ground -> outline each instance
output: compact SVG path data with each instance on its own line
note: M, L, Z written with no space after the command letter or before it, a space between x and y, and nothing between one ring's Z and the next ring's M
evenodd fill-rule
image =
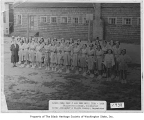
M104 77L101 81L87 77L84 77L80 75L70 74L66 74L62 73L60 74L52 72L45 71L44 68L42 69L18 68L20 67L12 68L10 61L10 56L11 54L9 49L10 45L10 38L5 37L4 42L4 91L8 108L8 110L48 110L48 101L51 100L103 100L107 101L107 109L110 110L110 102L125 102L125 110L141 110L141 83L140 60L140 46L131 44L122 44L123 47L127 49L127 53L131 56L133 60L133 64L130 65L128 72L128 84L122 84L118 81L106 82Z

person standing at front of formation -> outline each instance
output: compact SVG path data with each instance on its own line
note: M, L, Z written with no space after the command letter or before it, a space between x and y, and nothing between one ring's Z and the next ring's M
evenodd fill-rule
M121 53L121 51L120 42L118 41L116 41L116 44L113 49L113 52L115 60L115 67L114 65L115 74L116 78L115 76L115 80L119 80L119 68L118 59Z
M104 59L104 64L106 67L106 71L107 81L111 81L112 77L112 69L115 64L114 60L114 56L111 49L108 49L107 53L108 52L105 56Z
M83 74L81 75L86 76L87 62L86 64L87 54L87 44L83 44L83 46L81 50L80 49L81 55L80 61L81 65Z
M19 60L18 52L19 50L19 46L16 42L16 40L14 40L13 43L12 43L10 48L11 52L11 63L13 63L13 67L16 67L16 64Z
M82 69L81 68L80 58L81 60L81 52L79 51L78 56L78 61L79 73ZM79 38L77 41L79 50L80 50L81 50L82 46L81 40Z
M69 41L68 40L64 49L64 57L63 55L64 61L64 65L66 69L66 73L69 73L70 71L70 64L71 56L70 58L71 53L71 49L69 45Z
M35 41L33 37L32 40L32 41L30 45L30 55L32 66L31 68L35 68L35 50L36 46L35 45Z
M70 40L70 47L71 51L70 60L70 69L73 70L72 63L72 52L74 44L74 41L71 37Z
M107 44L107 48L112 50L112 51L114 55L114 51L115 45L113 40L112 40L108 43ZM112 80L115 76L114 77L115 72L115 66L113 66L112 71Z
M126 54L126 49L124 49L121 51L121 55L118 57L117 61L118 59L119 67L120 75L121 83L127 83L127 73L128 65L126 64L131 63L132 60L129 55Z
M102 66L103 56L103 52L100 45L97 45L97 49L95 50L96 64L98 72L98 76L97 78L99 81L102 77Z
M24 61L23 57L24 49L23 40L22 38L19 44L19 54L18 52L19 56L19 60L18 64L20 64L20 68L23 61Z
M42 66L42 52L41 51L43 47L42 41L41 40L37 43L39 44L36 46L36 59L37 65L40 69Z
M63 37L61 40L61 45L60 45L62 52L62 61L61 59L62 65L61 63L62 66L62 70L64 67L64 58L63 60L64 53L65 43L66 45L65 40Z
M89 45L88 54L88 60L87 58L88 66L88 72L90 73L90 77L93 78L94 76L94 66L95 54L94 45L92 44Z
M61 70L62 64L62 57L63 57L62 53L62 49L60 45L60 41L59 41L56 49L57 53L57 65L58 71L56 72L62 72L62 68Z
M56 61L56 55L55 51L56 53L56 48L54 42L54 40L52 40L50 48L50 61L51 65L50 65L52 69L50 70L55 71L56 71L56 67L55 69L56 65L55 67Z
M29 41L26 37L24 47L24 56L26 67L29 68Z
M75 43L72 51L71 50L72 54L71 52L72 56L72 67L73 65L75 72L76 70L75 74L79 74L78 67L78 54L80 50L79 46L78 48L78 43Z
M50 68L50 46L51 46L50 42L50 38L49 37L47 41L46 42L46 43L44 47L45 51L45 56L44 60L46 68L45 70L48 70L49 72Z
M107 47L107 41L103 40L101 44L101 46L103 53L103 61L105 57L105 56L107 53L108 48ZM106 68L104 64L102 64L103 74L103 75L101 76L106 77Z

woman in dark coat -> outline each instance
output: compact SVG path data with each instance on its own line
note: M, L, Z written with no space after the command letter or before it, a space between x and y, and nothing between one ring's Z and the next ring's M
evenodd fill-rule
M19 48L19 46L16 42L16 40L14 40L13 43L12 43L10 48L11 52L11 63L13 63L13 67L16 67L16 64L19 60L18 54Z

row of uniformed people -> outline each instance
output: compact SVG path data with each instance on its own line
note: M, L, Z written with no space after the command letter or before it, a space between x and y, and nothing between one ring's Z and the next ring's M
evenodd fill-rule
M98 74L98 79L102 79L101 78L106 76L108 81L109 81L115 77L116 81L117 79L118 81L119 77L123 80L126 79L126 74L127 64L130 60L128 56L126 55L126 51L121 49L120 44L120 42L118 41L114 43L112 40L109 42L96 40L95 43L91 43L83 44L82 45L81 40L78 39L75 43L71 37L71 39L66 41L62 38L59 42L57 39L50 40L52 39L45 39L45 41L42 37L40 40L36 38L33 38L28 41L28 39L26 38L19 38L18 41L20 50L19 53L19 63L21 67L27 66L25 67L30 67L30 63L31 64L31 68L35 68L36 66L40 68L42 67L42 66L43 59L46 67L46 70L50 70L54 71L61 72L64 67L66 68L66 73L70 73L70 70L75 70L75 74L79 74L79 71L82 71L84 77L88 72L90 75L90 77L94 77L94 74ZM22 64L23 61L25 61L25 64ZM127 56L125 57L120 57L122 56ZM119 66L123 66L122 68Z

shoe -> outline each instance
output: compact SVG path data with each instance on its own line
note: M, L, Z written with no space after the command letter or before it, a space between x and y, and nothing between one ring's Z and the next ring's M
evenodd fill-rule
M117 75L115 79L117 81L119 81L119 77Z
M41 69L41 66L38 68Z
M49 70L47 68L47 66L45 70Z
M81 75L86 76L86 72L85 72Z
M15 65L13 65L13 67L18 67Z
M94 76L94 74L90 74L90 77L93 78Z
M18 62L18 64L21 64L21 62Z
M79 73L79 71L75 71L77 72L74 74L78 75Z
M103 79L102 78L102 76L100 75L96 78L99 80Z
M21 64L22 69L24 66L24 64Z
M29 68L31 66L27 65L26 68Z

